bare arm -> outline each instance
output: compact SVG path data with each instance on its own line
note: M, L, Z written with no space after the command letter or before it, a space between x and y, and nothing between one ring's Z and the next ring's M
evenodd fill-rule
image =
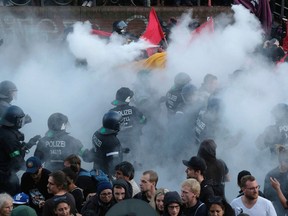
M280 184L278 180L276 178L270 177L270 181L271 185L273 188L277 193L279 199L281 203L284 208L288 208L287 201L287 200L283 194L281 188L280 189Z

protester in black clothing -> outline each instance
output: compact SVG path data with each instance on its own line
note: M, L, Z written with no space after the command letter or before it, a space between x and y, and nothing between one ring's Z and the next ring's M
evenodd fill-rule
M182 183L181 188L181 198L184 206L183 211L184 215L189 216L207 216L208 214L206 205L199 200L200 190L200 186L199 182L195 179L191 178L192 179L187 179Z
M93 196L86 202L81 211L81 214L84 215L89 211L94 211L95 215L96 216L105 216L105 215L110 208L115 204L115 201L113 200L112 187L111 183L107 181L108 182L104 181L100 183L99 183L97 187L97 191L96 195Z
M163 216L183 216L183 206L181 198L177 191L171 191L169 192L167 192L164 196L164 211Z
M77 176L75 184L80 188L83 190L84 197L85 201L89 193L96 193L97 183L95 179L91 177L90 172L82 168L81 167L81 161L80 157L74 154L70 155L64 159L64 166L66 167L70 167L74 170L76 171Z
M123 200L132 198L132 188L131 184L127 181L123 179L118 179L111 182L113 183L113 187L112 192L113 190L113 196L116 202L119 202Z
M75 201L77 212L81 212L81 210L83 206L84 201L84 197L83 190L75 184L77 176L76 172L73 169L73 167L66 167L61 170L66 174L68 186L67 187L68 192L72 194L75 200Z
M94 169L101 169L105 173L106 173L111 179L114 173L114 167L123 160L123 154L122 147L117 135L120 129L120 125L122 120L122 116L118 112L112 111L108 111L103 117L102 124L103 126L93 134L92 140L93 144L93 148L89 151L88 150L83 153L83 160L87 162L94 162ZM129 152L129 149L124 149L123 148L124 152Z
M34 153L34 156L38 157L45 165L46 168L51 171L54 171L63 169L64 159L68 156L72 154L77 154L81 156L84 150L82 143L77 139L71 136L66 130L67 125L69 124L68 117L61 113L53 113L48 119L48 130L43 138L39 140L37 147Z
M71 212L72 214L76 214L77 210L76 209L75 200L72 194L70 194L67 190L67 178L64 172L59 170L59 171L52 172L49 176L47 187L49 193L54 195L53 196L53 197L45 201L46 202L41 204L43 205L44 204L42 216L56 216L55 212L54 211L56 204L61 200L66 200L68 201L71 208Z
M130 106L130 102L134 94L134 92L128 88L126 87L122 87L117 91L116 95L116 99L112 101L112 105L116 106L110 110L115 111L121 114L122 116L122 120L121 129L118 134L118 137L122 145L129 148L131 151L131 155L135 154L136 150L140 143L140 137L142 133L142 128L143 126L146 122L146 118L140 110L134 106Z
M217 146L213 139L206 139L201 143L199 147L197 156L203 158L207 166L207 170L204 174L205 179L208 180L212 181L212 185L214 193L214 195L220 196L224 198L225 198L225 182L230 180L229 174L229 170L226 164L223 160L217 159L216 154L216 150Z
M39 204L43 201L44 201L52 197L52 195L48 193L47 188L48 181L49 175L51 172L48 170L42 167L42 164L39 158L35 157L31 157L26 160L26 172L22 174L21 181L21 191L29 195L29 200L30 200L29 204L36 212L38 216L42 215L42 208L40 208Z
M210 197L214 196L214 193L212 185L212 180L206 180L204 176L207 169L207 167L205 161L200 157L194 156L192 157L191 157L189 161L185 160L183 160L183 164L186 166L187 166L186 172L187 176L187 180L189 178L193 178L197 180L200 184L201 188L199 198L200 201L206 204L207 204Z
M6 110L2 116L0 123L1 127L0 128L0 192L6 192L10 194L10 195L14 195L20 192L20 187L19 180L16 174L20 169L24 169L25 165L24 157L27 150L28 150L34 145L35 145L40 137L36 136L30 139L28 143L24 143L24 134L19 131L19 130L24 124L25 115L22 109L16 106L9 106Z

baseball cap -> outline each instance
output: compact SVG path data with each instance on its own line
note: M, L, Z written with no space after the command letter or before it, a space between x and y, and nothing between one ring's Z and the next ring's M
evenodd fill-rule
M188 167L190 167L195 170L199 170L203 173L207 168L205 161L200 157L196 156L192 156L194 157L191 157L189 161L185 160L182 160L183 164Z
M39 158L37 157L33 157L35 156L28 158L26 162L26 172L34 174L35 173L42 167L42 164Z
M26 194L22 192L17 194L13 197L13 204L20 204L18 205L25 204L29 204L29 196Z

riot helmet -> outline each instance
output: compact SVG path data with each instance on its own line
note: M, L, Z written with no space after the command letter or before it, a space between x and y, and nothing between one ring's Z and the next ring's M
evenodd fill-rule
M0 121L0 125L3 125L9 127L14 127L18 129L19 129L24 125L25 121L25 115L23 111L20 107L12 105L7 108L2 116Z
M182 98L185 104L188 104L193 102L195 98L195 94L197 90L197 88L193 85L190 83L187 84L182 88L181 93Z
M7 80L0 82L0 99L4 99L6 100L10 103L16 96L17 89L16 85L12 82Z
M126 87L121 87L116 93L116 98L113 102L112 100L112 105L118 106L117 105L129 104L129 101L130 103L132 96L133 98L134 93L133 91Z
M272 112L272 116L273 115L276 122L280 122L284 120L284 121L287 119L288 115L288 105L284 103L280 103L275 106L274 107L271 112Z
M125 34L126 32L127 25L125 21L121 20L119 21L115 21L113 24L113 32L117 32L119 34Z
M187 73L181 72L177 74L174 79L174 83L175 87L177 87L181 88L185 85L189 83L191 80L191 78Z
M102 123L104 128L116 131L118 132L120 130L120 126L122 121L122 115L119 113L115 111L109 111L103 116Z
M48 122L47 122L49 130L57 131L66 130L66 126L68 123L68 117L65 115L61 113L54 113L48 118Z

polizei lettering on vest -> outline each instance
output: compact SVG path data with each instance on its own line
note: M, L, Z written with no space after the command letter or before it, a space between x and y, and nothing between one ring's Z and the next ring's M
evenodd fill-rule
M58 140L56 141L46 141L46 147L54 148L54 147L58 148L56 147L61 148L65 148L66 147L66 143L67 142Z

